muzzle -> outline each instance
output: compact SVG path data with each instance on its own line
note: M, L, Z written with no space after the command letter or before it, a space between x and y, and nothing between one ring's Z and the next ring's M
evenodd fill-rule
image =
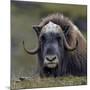
M54 68L58 65L59 61L58 57L56 56L58 55L46 55L44 59L44 66L50 68Z

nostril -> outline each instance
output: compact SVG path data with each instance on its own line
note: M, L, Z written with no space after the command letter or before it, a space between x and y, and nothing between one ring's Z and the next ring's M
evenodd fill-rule
M50 61L52 60L47 57L45 58L49 61Z
M56 59L56 56L46 56L46 58L48 61L52 61Z
M57 59L56 58L56 56L51 59L53 60Z

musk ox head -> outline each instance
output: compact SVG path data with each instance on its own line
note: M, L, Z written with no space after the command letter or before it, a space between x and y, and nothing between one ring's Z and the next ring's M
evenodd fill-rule
M63 31L61 27L60 26L56 24L51 21L49 21L46 25L41 28L42 27L37 26L33 26L33 27L36 32L38 36L39 41L39 45L38 48L34 49L36 50L30 51L26 50L24 46L24 48L27 53L31 54L35 54L39 52L39 50L41 51L41 55L43 60L43 66L46 67L51 68L55 68L59 66L57 65L61 62L59 61L62 61L64 56L64 52L65 50L72 51L76 49L77 45L78 42L76 41L77 42L75 46L73 47L69 46L69 44L68 44ZM24 45L24 42L23 43Z
M69 73L75 75L73 74L77 75L81 74L86 74L86 68L87 64L86 59L86 42L83 36L78 29L69 19L65 17L61 14L55 14L48 16L42 20L42 22L38 25L34 25L33 28L35 31L37 35L38 39L38 47L33 50L27 50L24 45L24 41L23 40L23 45L26 52L33 55L36 54L38 55L39 68L41 76L43 76L43 73L46 76L60 76L66 74L64 73Z

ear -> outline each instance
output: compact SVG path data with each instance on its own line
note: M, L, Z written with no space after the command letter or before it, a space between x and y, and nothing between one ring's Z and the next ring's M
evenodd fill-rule
M37 35L38 36L39 36L41 29L42 28L38 25L34 25L32 26L35 31Z
M65 34L67 34L69 30L69 26L70 27L68 24L66 27L65 25L63 29Z

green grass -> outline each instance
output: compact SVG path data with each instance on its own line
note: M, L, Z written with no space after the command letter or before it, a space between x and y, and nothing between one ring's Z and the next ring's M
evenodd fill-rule
M87 79L86 76L76 77L72 76L68 76L66 77L60 77L54 78L52 77L40 79L42 78L38 77L37 77L33 79L30 80L26 79L28 80L18 81L11 81L11 88L12 90L21 89L36 88L41 88L50 87L54 87L69 86L84 85L88 84L87 83Z

